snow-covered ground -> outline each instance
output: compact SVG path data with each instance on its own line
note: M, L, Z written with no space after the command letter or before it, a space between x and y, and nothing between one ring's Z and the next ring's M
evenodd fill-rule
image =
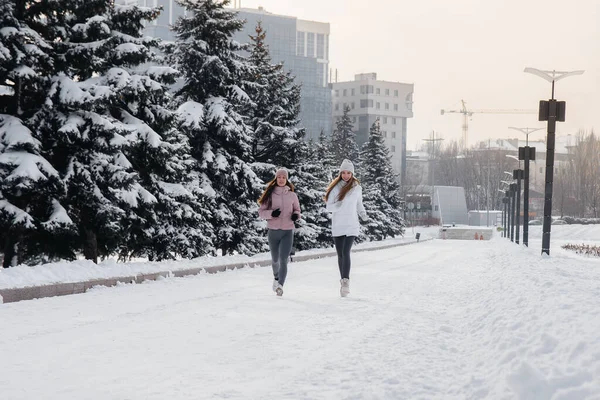
M0 305L0 399L35 399L417 399L600 399L600 260L580 256L560 249L560 243L600 243L600 226L552 226L551 257L540 256L541 227L531 227L529 249L496 236L492 241L463 241L435 240L413 245L353 254L350 298L340 298L336 259L328 258L291 264L282 299L272 293L270 268L255 268L92 290L85 294Z
M89 280L130 276L166 271L173 271L232 264L245 264L252 265L260 261L270 260L270 253L261 253L251 257L240 255L217 257L207 256L189 260L187 259L162 262L150 262L141 260L123 263L118 262L114 259L108 259L97 264L89 260L66 261L34 266L22 265L7 269L0 269L0 289L18 288L63 283L81 282ZM414 237L416 232L422 232L421 240L438 236L439 227L421 227L419 228L409 228L404 237L400 237L383 241L362 243L355 246L356 249L366 249L397 244L408 244L416 241ZM326 248L297 252L296 256L316 256L336 251L332 248Z

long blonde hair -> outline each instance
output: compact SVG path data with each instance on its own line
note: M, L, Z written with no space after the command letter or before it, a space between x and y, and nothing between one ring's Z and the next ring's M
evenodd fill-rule
M272 181L268 182L268 183L265 189L261 195L258 200L258 204L261 205L266 201L268 206L270 206L272 192L277 186L277 178L275 177ZM294 190L294 186L286 177L286 186L288 186L293 193Z
M357 185L361 184L360 183L357 178L355 178L353 173L352 177L347 184L342 187L338 196L337 201L342 201L350 190ZM343 180L340 173L329 185L326 191L324 198L327 202L331 191L339 182Z

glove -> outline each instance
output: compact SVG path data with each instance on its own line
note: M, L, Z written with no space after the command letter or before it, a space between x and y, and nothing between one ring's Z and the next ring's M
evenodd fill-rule
M359 213L359 218L360 216L361 220L366 221L368 218L367 213L364 211L363 211Z
M294 221L298 220L299 216L298 214L294 213L293 215L292 213L291 220Z
M274 210L273 210L271 214L271 216L275 218L280 217L278 216L282 213L281 212L279 208Z

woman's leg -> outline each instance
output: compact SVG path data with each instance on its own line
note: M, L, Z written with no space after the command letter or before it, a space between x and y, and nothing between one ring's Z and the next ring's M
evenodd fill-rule
M288 262L293 244L294 234L293 230L282 230L282 235L281 239L279 243L279 270L278 279L279 283L283 286L287 275L287 268Z
M275 280L279 280L279 271L280 267L279 258L280 247L281 235L282 230L274 230L270 229L268 232L268 241L271 255L273 275Z
M347 236L339 236L333 238L338 258L338 265L341 278L343 274L343 253L344 241L346 237Z
M345 236L342 246L342 257L343 263L342 261L341 275L342 279L349 279L351 264L350 252L355 238L354 236Z

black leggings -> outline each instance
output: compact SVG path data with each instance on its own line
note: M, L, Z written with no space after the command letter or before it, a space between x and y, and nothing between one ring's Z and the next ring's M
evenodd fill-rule
M338 257L338 264L341 278L344 279L345 278L349 279L349 277L351 266L350 252L355 238L354 236L338 236L334 238L335 247Z

